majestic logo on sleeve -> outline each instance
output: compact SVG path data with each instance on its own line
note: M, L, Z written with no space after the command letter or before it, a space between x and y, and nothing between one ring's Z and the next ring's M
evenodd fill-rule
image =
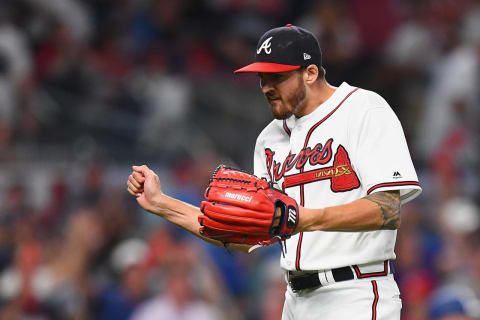
M270 37L266 39L257 50L257 54L260 54L263 49L267 55L271 53L271 42L270 42L273 37Z
M267 159L267 166L269 173L273 171L273 175L277 180L284 176L283 188L284 189L305 184L322 180L330 180L330 184L332 192L341 192L353 190L360 186L360 182L352 166L347 152L343 146L339 145L336 152L332 166L306 171L301 170L302 172L290 175L284 175L286 171L290 170L294 165L289 162L289 159L292 155L287 156L284 162L281 170L279 170L280 165L273 161L273 170L271 170L273 153L269 161L269 153L266 149ZM303 169L306 161L310 159L309 163L312 165L317 164L326 164L331 158L332 151L331 148L332 139L330 139L321 150L322 156L314 158L318 161L311 161L312 150L307 149L303 149L299 154L303 152L302 158L298 156L290 159L291 162L295 162L297 169ZM296 159L302 159L300 162ZM318 159L324 159L319 162Z

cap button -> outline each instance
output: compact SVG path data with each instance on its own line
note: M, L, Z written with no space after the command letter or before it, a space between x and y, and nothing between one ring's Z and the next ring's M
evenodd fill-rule
M291 27L293 25L291 24L286 24L286 27Z

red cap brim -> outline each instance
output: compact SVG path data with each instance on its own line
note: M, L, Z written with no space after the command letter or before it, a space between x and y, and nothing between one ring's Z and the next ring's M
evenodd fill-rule
M268 73L285 72L295 70L300 68L302 66L289 65L273 63L263 62L256 62L239 69L234 71L234 73L255 72L264 72Z

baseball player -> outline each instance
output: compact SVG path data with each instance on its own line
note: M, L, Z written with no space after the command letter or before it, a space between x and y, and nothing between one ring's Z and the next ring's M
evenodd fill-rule
M394 279L391 261L395 259L394 247L400 220L401 205L415 198L421 190L400 122L386 101L376 93L343 83L337 88L327 83L322 65L322 54L317 40L309 31L296 26L288 25L267 31L258 42L254 63L235 71L235 73L254 72L259 76L261 89L275 118L258 136L254 156L254 173L282 189L288 199L294 199L299 206L288 206L287 215L293 213L294 231L287 234L280 262L288 283L282 319L400 319L401 301L398 288ZM219 245L226 244L200 231L204 223L209 223L199 209L162 194L158 177L146 166L135 167L127 182L128 190L145 210L159 215L207 241ZM251 202L251 197L228 192L224 194L238 201ZM248 251L252 245L232 244L232 248ZM241 180L221 178L218 182ZM207 213L202 202L202 212Z

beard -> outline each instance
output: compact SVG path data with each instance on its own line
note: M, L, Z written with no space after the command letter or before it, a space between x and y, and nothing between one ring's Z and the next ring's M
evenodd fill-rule
M283 120L287 119L293 115L294 113L302 108L305 102L306 94L306 87L299 76L298 80L297 85L290 94L289 94L284 98L279 97L274 99L272 99L267 96L268 103L273 117L278 120Z

